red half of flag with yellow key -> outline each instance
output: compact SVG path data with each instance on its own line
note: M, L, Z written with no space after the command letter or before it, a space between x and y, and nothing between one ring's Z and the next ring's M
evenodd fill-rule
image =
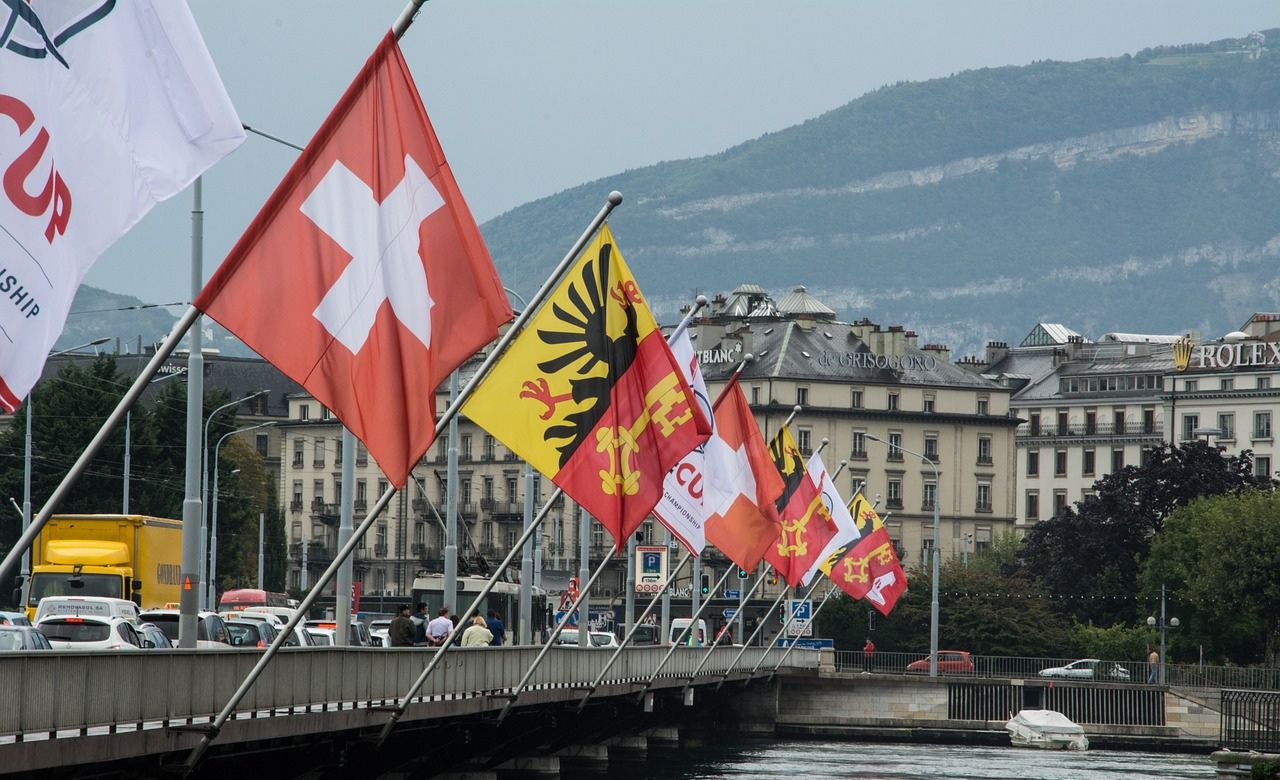
M662 495L663 481L670 468L707 438L711 429L606 225L463 407L463 413L551 479L609 530L619 544L640 525Z

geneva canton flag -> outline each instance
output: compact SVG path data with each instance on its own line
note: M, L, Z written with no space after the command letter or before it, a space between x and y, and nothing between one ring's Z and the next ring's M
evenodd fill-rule
M498 327L513 315L487 250L444 157L394 36L388 33L197 300L195 304L326 405L365 445L394 486L403 486L412 467L434 440L436 389L452 370L498 335Z
M78 285L97 258L157 203L177 193L244 140L244 132L186 4L180 0L33 0L0 2L0 344L0 409L12 413L39 378L47 354L60 334Z

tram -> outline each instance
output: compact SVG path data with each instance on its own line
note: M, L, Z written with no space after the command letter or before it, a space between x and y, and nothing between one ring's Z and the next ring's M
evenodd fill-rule
M506 627L507 635L506 643L514 645L520 623L525 620L530 620L531 635L535 640L550 628L546 591L535 586L532 590L532 607L530 616L521 616L519 606L519 583L500 579L478 607L479 615L486 616L489 610L494 610L500 615ZM424 573L415 577L412 590L414 604L426 603L428 616L434 616L442 606L448 606L453 614L467 608L488 582L488 577L477 575L457 575L457 597L446 601L443 596L444 575L439 573Z

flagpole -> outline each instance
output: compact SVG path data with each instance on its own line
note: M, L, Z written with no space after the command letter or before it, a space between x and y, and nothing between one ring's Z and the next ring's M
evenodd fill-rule
M546 501L537 516L525 529L465 612L460 615L459 622L403 697L391 710L391 716L379 734L376 743L380 749L403 716L408 704L442 660L456 634L465 628L465 621L479 606L492 590L503 573L537 530L550 512L554 503L565 491L558 487ZM476 374L463 388L456 401L446 410L445 415L456 414L458 409L477 384L476 378L487 372L506 343L510 341L518 325L522 325L550 291L553 281L549 279L539 290ZM616 191L610 194L608 204L601 210L596 219L557 268L553 276L556 280L565 272L574 258L611 210L622 201L622 195ZM694 306L681 323L684 328L707 303L706 297L699 295ZM448 420L443 415L436 428L437 434Z
M411 0L402 11L393 24L391 31L397 41L402 37L412 23L414 19L421 9L426 0Z
M787 620L779 631L779 637L785 638L787 630L795 619L798 613L798 609L791 609ZM758 671L773 648L773 643L770 643L767 649L751 672L751 677ZM800 601L805 601L809 600L811 596L821 582L819 579L813 583Z
M694 680L710 659L715 650L730 631L722 630L717 635L711 645L704 654L702 658L691 674L682 690L682 694L690 689ZM765 580L768 575L767 570L760 574L743 600L748 601L754 593Z
M641 698L649 691L658 675L676 651L683 643L691 631L696 630L698 623L711 601L710 594L708 594L708 599L702 603L691 619L689 625L683 629L655 670L646 682L645 688L640 692ZM724 573L714 587L711 592L719 591L732 571L730 567L726 567Z
M764 629L768 618L779 605L787 593L787 589L783 588L767 611L761 617L755 630L745 642L741 650L729 665L714 689L718 691L727 679L732 670L748 649Z
M667 577L662 584L661 588L629 630L619 647L615 649L606 663L591 684L577 707L578 713L584 709L588 701L621 654L631 641L641 624L651 613L675 577L693 557L691 552L687 548L683 557L674 569L669 572Z
M189 306L138 376L81 454L22 534L0 562L0 582L12 581L14 567L19 565L23 552L29 549L58 506L85 471L116 427L140 397L148 384L176 348L201 313L193 306Z
M508 699L497 716L497 723L501 724L554 644L580 604L586 599L591 588L612 560L618 549L616 542L609 550L588 580L579 590L579 595L564 613L551 632L549 637L514 689L509 694L494 694ZM589 629L587 647L591 647Z
M816 621L818 615L829 599L832 594L836 592L837 588L830 588L825 594L823 599L815 609L811 615L810 620ZM779 669L796 645L794 639L770 673L770 677L776 674ZM770 644L770 649L773 647ZM748 681L751 679L749 676Z
M802 405L795 405L790 414L782 424L781 428L785 428L791 424L795 418L802 410Z

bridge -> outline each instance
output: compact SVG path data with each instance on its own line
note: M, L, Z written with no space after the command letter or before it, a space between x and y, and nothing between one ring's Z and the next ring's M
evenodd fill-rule
M556 775L562 762L607 761L610 752L642 750L650 744L736 732L794 737L1007 745L1003 723L1021 708L1054 708L1084 726L1096 747L1205 753L1225 744L1273 750L1280 746L1280 698L1273 673L1233 669L1237 677L1269 690L1239 694L1204 675L1167 686L1130 681L1091 681L1041 678L1020 659L978 659L976 672L930 678L904 669L916 656L880 653L871 674L864 673L862 653L796 650L773 672L781 655L775 649L762 666L766 648L679 649L651 683L666 648L627 648L593 692L590 687L612 654L595 649L554 646L504 720L499 716L540 647L452 649L412 703L386 745L375 743L394 706L431 656L422 649L298 648L283 651L249 692L198 767L197 776L220 777L236 772L403 777L484 777L508 771ZM173 650L144 653L47 652L0 655L0 774L59 771L59 776L171 777L259 656L252 650L202 651Z
M667 648L627 648L583 706L579 706L611 654L592 648L553 647L503 722L496 718L540 649L535 646L452 649L408 708L390 740L379 749L373 741L399 699L423 669L431 652L412 648L294 648L283 650L241 703L198 768L197 776L224 777L242 770L261 775L265 766L287 761L289 776L360 765L362 775L425 776L426 768L555 770L559 757L590 758L612 740L635 739L646 732L667 739L668 731L652 732L717 698L738 696L742 686L719 684L770 675L783 654L776 650L760 665L767 648L716 647L699 670L707 650L680 647L650 685ZM60 776L153 777L173 773L259 657L255 650L174 650L151 652L93 653L54 651L0 654L0 774L29 773L58 768ZM788 654L778 674L817 674L819 653L800 650Z

